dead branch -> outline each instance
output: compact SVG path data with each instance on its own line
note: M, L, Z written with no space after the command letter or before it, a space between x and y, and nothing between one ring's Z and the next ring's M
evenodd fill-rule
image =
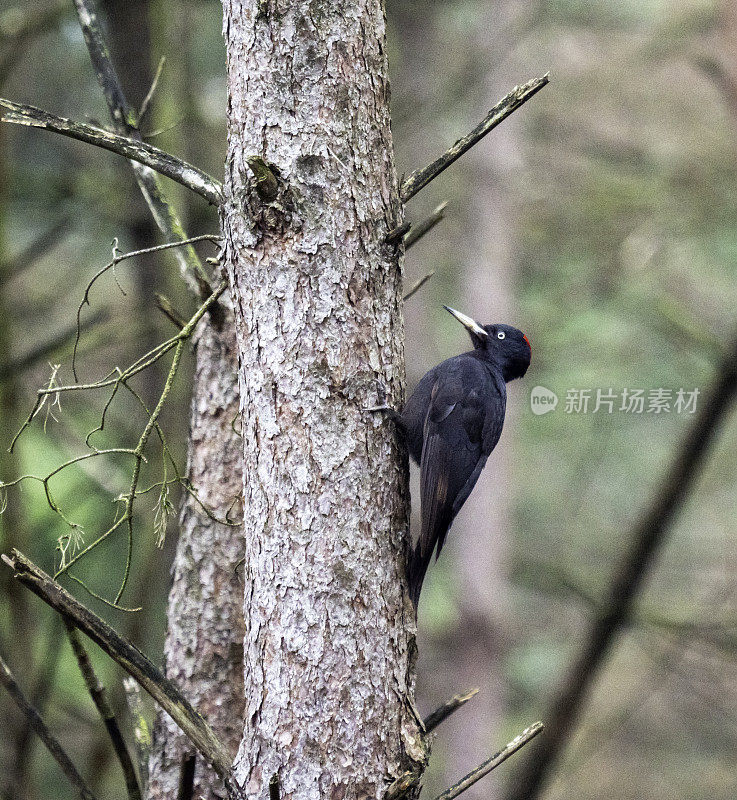
M98 19L94 0L75 0L75 7L93 68L103 91L113 124L117 133L142 143L142 136L139 127L139 118L129 104L114 67L109 57L101 26ZM177 214L163 190L160 179L153 169L131 161L131 167L141 192L157 225L167 241L185 240L187 236ZM176 249L175 254L183 277L190 291L204 301L212 289L207 273L194 248L190 245L183 249ZM210 312L213 322L221 315L218 305L213 305ZM148 95L154 95L156 77ZM218 192L223 188L215 181Z
M534 800L540 793L549 772L566 745L585 706L589 689L619 632L632 616L634 602L653 560L666 540L675 520L691 491L716 435L737 394L737 338L735 338L700 409L695 415L650 503L644 510L627 537L628 546L614 571L600 609L593 620L577 656L573 659L561 688L554 696L548 710L548 734L530 756L524 759L506 800Z
M542 731L544 727L541 722L536 722L525 730L518 736L510 742L500 751L484 762L458 782L437 797L436 800L452 800L457 797L486 775L497 767L530 741Z
M47 748L49 752L59 765L66 777L84 800L96 800L94 796L59 742L50 731L38 712L31 704L22 692L4 659L0 655L0 682L9 693L15 703L26 718L28 722Z
M427 734L436 728L453 713L464 705L480 691L477 687L464 693L456 695L444 704L427 716L423 722Z
M34 684L29 700L33 708L42 716L46 707L52 690L62 650L63 634L62 621L54 616L50 630L45 637L45 648L39 659L38 673L35 677ZM32 755L31 740L34 733L32 726L28 722L10 744L9 767L7 784L9 796L20 796L24 792L27 785L28 766Z
M482 121L468 134L460 139L443 154L429 165L410 174L402 183L400 190L400 199L405 203L440 174L541 89L550 81L547 74L539 78L533 79L522 85L516 87L493 107Z
M400 241L407 235L411 228L411 224L408 220L391 229L386 235L384 240L386 244L393 246L398 245Z
M409 300L424 284L434 276L435 271L430 271L418 280L414 284L403 297L403 302Z
M432 213L409 231L404 237L404 242L405 252L413 246L425 235L437 225L445 217L445 210L448 204L446 200L437 206Z
M85 123L76 122L47 112L30 105L16 103L0 97L0 109L5 109L0 121L51 131L104 149L145 165L188 188L206 199L210 203L218 207L222 202L222 186L212 178L194 166L147 143L113 133Z
M103 620L81 604L59 584L17 550L13 550L11 556L2 555L2 560L15 571L14 577L56 611L71 622L94 642L144 688L158 704L162 706L224 781L228 782L232 758L205 720L192 706L176 685L159 671L146 656L131 643L119 635Z
M64 621L67 631L67 635L88 691L103 721L122 770L126 787L130 800L141 800L142 794L132 760L113 710L108 701L105 689L95 672L88 654L82 642L77 628L65 616Z
M180 330L184 328L186 322L182 316L174 307L170 300L164 295L160 293L155 293L155 300L157 308L167 317L171 323Z

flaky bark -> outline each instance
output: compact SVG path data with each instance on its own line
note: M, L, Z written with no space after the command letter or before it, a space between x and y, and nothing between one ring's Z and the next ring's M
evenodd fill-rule
M278 771L283 798L380 798L391 780L420 763L424 754L410 700L413 613L404 589L402 552L407 528L405 470L392 425L361 410L375 403L377 381L386 387L389 401L401 402L404 375L400 263L383 238L400 220L388 114L383 8L378 0L273 3L224 0L229 88L229 148L226 166L226 263L233 286L239 354L243 421L246 555L245 728L234 772L248 797L266 798L270 776ZM253 179L247 157L265 158L278 180Z
M167 617L168 627L165 649L166 675L177 683L234 755L241 737L244 700L243 679L243 591L238 562L243 558L243 532L241 526L226 526L211 519L191 495L184 502ZM241 438L236 434L238 409L237 362L232 317L218 331L207 322L198 341L192 405L188 475L198 497L211 512L224 519L229 510L234 520L241 521ZM190 743L167 714L159 709L155 723L148 796L153 800L176 798L182 758L194 751ZM224 797L222 781L198 757L195 774L194 797Z

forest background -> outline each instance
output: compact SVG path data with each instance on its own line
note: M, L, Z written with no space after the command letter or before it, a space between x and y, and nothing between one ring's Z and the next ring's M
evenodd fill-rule
M478 685L482 692L437 736L427 793L450 784L543 711L579 643L637 515L665 473L690 411L675 406L678 389L705 391L735 326L737 287L737 14L728 2L560 0L545 2L391 2L387 3L394 140L400 174L432 160L514 85L550 70L552 83L419 196L411 212L417 221L447 200L445 219L406 255L406 287L433 270L434 275L406 304L408 385L412 386L429 367L467 346L464 331L441 309L444 302L484 322L505 321L524 329L532 343L533 364L524 381L510 387L510 414L501 443L452 532L446 553L428 579L420 618L418 704L427 712L454 692ZM600 674L575 734L542 797L635 798L732 798L737 788L737 657L735 421L730 418L649 577L636 612ZM112 240L128 251L159 241L125 164L115 157L45 133L0 126L0 479L56 467L97 422L88 400L63 402L46 424L29 429L12 456L4 452L55 364L68 373L77 308L89 279L109 259ZM101 4L111 21L112 49L132 103L141 104L162 56L166 59L143 129L155 144L219 176L225 153L225 85L221 6L213 1L139 0ZM45 686L38 699L50 723L101 796L123 796L118 772L57 620L42 605L20 595L2 574L0 643L28 693ZM32 6L39 23L27 39L16 36L29 22L28 7L3 0L0 10L0 93L76 119L105 122L106 112L70 3ZM83 374L95 375L132 360L173 330L154 304L157 291L189 313L172 256L162 253L118 265L117 285L110 275L92 292L79 354ZM145 613L125 614L88 602L157 661L162 650L177 514L170 514L163 549L156 548L154 496L132 564L129 606L143 605ZM3 694L0 699L0 774L8 797L73 797L38 741L19 759L13 730L21 722ZM36 486L11 492L0 525L2 552L17 545L38 563L48 565L63 529ZM89 529L121 480L114 462L60 475L54 492ZM173 451L185 461L189 363L161 417ZM217 231L217 215L196 197L170 188L191 235ZM105 594L106 565L125 561L123 540L79 572ZM95 658L118 709L124 705L121 674L111 663ZM560 398L554 412L534 415L529 397L534 386L546 387ZM134 405L121 404L107 422L112 431L135 435ZM502 797L513 770L509 764L471 794ZM644 389L644 411L621 411L623 391ZM151 401L165 376L154 369L141 384L142 397ZM648 398L660 388L672 395L669 411L648 411ZM617 398L595 411L597 390ZM584 411L580 390L592 393Z

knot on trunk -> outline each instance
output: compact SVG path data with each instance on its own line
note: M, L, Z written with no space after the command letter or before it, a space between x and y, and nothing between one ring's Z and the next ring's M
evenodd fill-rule
M248 156L245 161L251 173L243 176L243 206L249 217L253 220L255 228L262 232L283 233L289 228L298 228L302 226L296 223L294 195L288 183L283 179L277 166L268 162L261 156Z

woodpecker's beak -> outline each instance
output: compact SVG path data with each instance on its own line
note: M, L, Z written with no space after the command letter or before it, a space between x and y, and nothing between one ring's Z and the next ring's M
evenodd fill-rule
M489 334L476 322L471 318L447 306L443 306L446 310L462 324L469 332L478 336L488 337Z

